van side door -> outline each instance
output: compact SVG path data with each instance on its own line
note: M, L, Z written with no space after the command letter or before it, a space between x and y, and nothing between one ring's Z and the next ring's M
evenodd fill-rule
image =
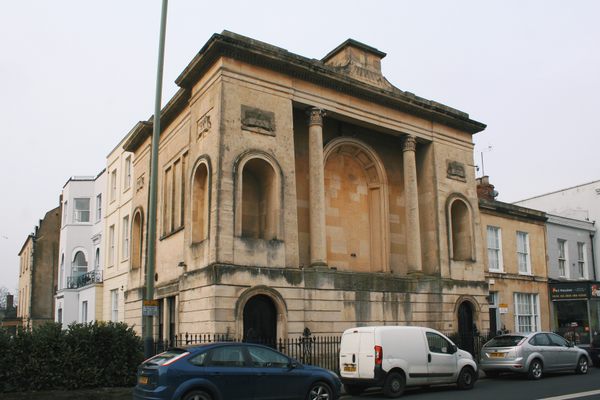
M429 353L428 356L428 383L435 383L450 382L454 381L457 371L457 360L455 348L449 341L437 333L426 331L425 333L427 341Z

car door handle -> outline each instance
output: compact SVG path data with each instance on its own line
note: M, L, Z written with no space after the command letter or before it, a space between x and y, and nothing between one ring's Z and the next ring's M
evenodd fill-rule
M428 362L431 362L432 360L431 354L428 354Z

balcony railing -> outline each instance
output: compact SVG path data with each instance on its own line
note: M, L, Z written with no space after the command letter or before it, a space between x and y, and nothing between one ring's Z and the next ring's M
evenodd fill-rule
M91 271L86 273L73 276L67 277L67 288L74 289L86 286L91 284L98 283L102 283L102 271Z

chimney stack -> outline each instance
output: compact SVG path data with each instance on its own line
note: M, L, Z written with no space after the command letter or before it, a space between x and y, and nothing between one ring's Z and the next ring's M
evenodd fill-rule
M495 200L498 194L498 192L494 190L494 185L489 184L489 176L483 176L477 179L477 192L478 198L491 201Z

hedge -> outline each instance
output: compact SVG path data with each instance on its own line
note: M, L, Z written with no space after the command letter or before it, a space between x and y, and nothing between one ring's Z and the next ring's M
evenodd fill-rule
M105 387L116 387L131 386L135 384L137 366L143 361L142 343L131 327L123 323L105 322L95 322L88 324L72 324L64 331L59 323L48 323L32 329L19 329L15 335L11 335L5 330L0 330L0 392Z

